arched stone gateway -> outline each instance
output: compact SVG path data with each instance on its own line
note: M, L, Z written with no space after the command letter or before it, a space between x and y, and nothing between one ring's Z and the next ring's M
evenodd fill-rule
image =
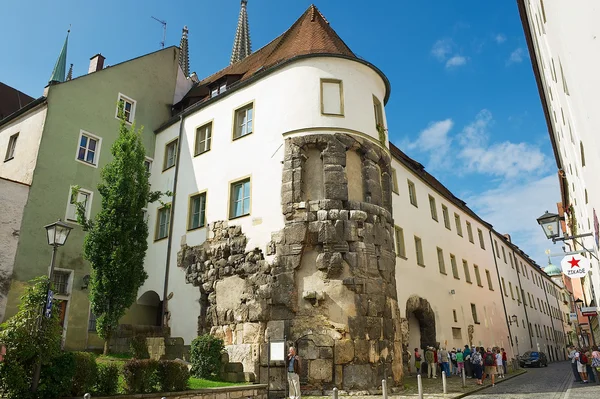
M420 348L423 349L429 346L437 346L435 320L435 314L427 300L416 295L412 295L407 301L406 308L406 317L408 320L412 313L419 322L420 334Z

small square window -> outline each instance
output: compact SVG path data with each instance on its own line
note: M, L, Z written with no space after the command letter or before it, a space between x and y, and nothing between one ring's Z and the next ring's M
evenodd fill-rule
M243 180L232 183L230 189L230 207L229 218L232 219L250 214L250 208L251 192L250 179L248 178Z
M250 134L253 133L253 103L238 109L235 112L235 122L233 138L235 140Z
M163 206L157 210L157 218L156 227L155 240L160 240L168 237L169 233L170 220L171 214L171 210L170 206Z
M410 203L416 207L418 207L416 192L416 190L415 186L413 182L409 180L407 180L409 196Z
M175 166L177 157L178 145L178 139L176 139L166 144L165 149L163 171Z
M117 119L121 119L130 124L133 122L135 115L136 101L120 93L119 92L118 102L119 106L118 106L116 111L116 115L115 115ZM119 114L121 105L122 107L122 115Z
M69 295L69 281L71 272L67 271L55 270L52 275L53 290L55 294L62 295Z
M86 219L90 219L90 214L92 195L93 192L81 189L77 193L73 193L72 190L73 186L71 186L69 190L69 199L67 207L66 216L66 221L77 223L77 203L82 203L85 209L85 215Z
M200 127L196 129L195 146L195 151L194 155L196 156L206 152L211 149L212 127L212 122Z
M20 133L17 133L10 136L8 145L4 160L5 162L13 159L19 134Z
M321 112L323 115L344 116L343 86L342 81L331 79L321 79Z
M201 193L190 197L189 204L189 208L188 215L189 213L188 230L200 228L205 226L206 199L206 193Z
M458 340L462 340L462 332L461 328L452 327L452 331L453 339Z
M402 258L406 258L406 251L405 246L403 229L399 226L395 226L395 234L396 248L396 252L397 256Z
M97 166L100 152L101 138L93 135L82 130L80 132L78 143L77 154L76 159L81 162L94 166Z
M392 173L392 191L397 194L399 194L399 189L398 185L397 174L396 169L393 168L391 169Z
M147 173L151 173L152 163L153 163L152 159L146 157L146 159L144 161L144 166Z

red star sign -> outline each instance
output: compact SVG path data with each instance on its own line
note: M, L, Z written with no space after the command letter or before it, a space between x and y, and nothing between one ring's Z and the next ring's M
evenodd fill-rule
M571 265L571 268L578 267L579 267L579 264L580 260L576 260L573 256L572 259L566 263L572 264Z

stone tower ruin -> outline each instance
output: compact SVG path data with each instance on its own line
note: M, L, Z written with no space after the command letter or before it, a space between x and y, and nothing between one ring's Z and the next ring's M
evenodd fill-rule
M302 390L321 392L335 387L349 391L376 391L385 377L390 386L399 386L402 380L402 336L395 281L394 225L392 220L391 161L389 153L369 139L337 133L286 138L281 187L281 202L285 228L272 234L272 240L265 247L248 251L246 233L238 226L228 226L226 222L213 222L209 240L197 247L183 246L178 257L178 266L185 269L187 282L200 288L201 313L198 317L198 334L209 332L224 339L232 360L242 362L246 371L254 372L262 383L267 383L267 339L286 339L289 345L296 346L303 361ZM285 389L285 374L271 369L271 389Z

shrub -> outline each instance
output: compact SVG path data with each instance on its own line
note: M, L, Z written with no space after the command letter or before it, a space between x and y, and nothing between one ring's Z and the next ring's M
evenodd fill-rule
M221 355L224 349L224 345L223 340L207 334L195 338L191 343L190 358L192 365L192 375L201 378L213 378L218 376L221 366Z
M123 375L125 382L125 389L127 393L147 393L156 392L158 383L158 375L157 371L158 367L158 361L151 359L142 360L132 359L123 365Z
M189 382L190 373L186 364L174 361L163 360L159 362L158 367L159 390L162 392L178 392L187 390Z
M39 396L42 398L55 398L69 396L71 395L74 377L76 372L76 366L75 355L70 352L65 352L54 358L46 365L42 368L39 388Z
M10 399L25 399L31 397L30 389L31 377L31 370L26 370L19 362L7 362L0 364L0 387L6 397Z
M118 389L119 377L120 372L119 368L116 364L110 363L106 364L102 363L98 365L98 373L95 388L95 392L100 395L104 395L108 396L117 394Z
M98 368L96 362L95 355L88 352L75 352L73 353L75 364L75 373L73 377L73 383L71 391L72 396L82 396L86 393L92 391L96 382L98 372Z
M138 359L148 359L150 358L145 337L140 335L136 335L131 339L130 344L130 350L133 358Z

